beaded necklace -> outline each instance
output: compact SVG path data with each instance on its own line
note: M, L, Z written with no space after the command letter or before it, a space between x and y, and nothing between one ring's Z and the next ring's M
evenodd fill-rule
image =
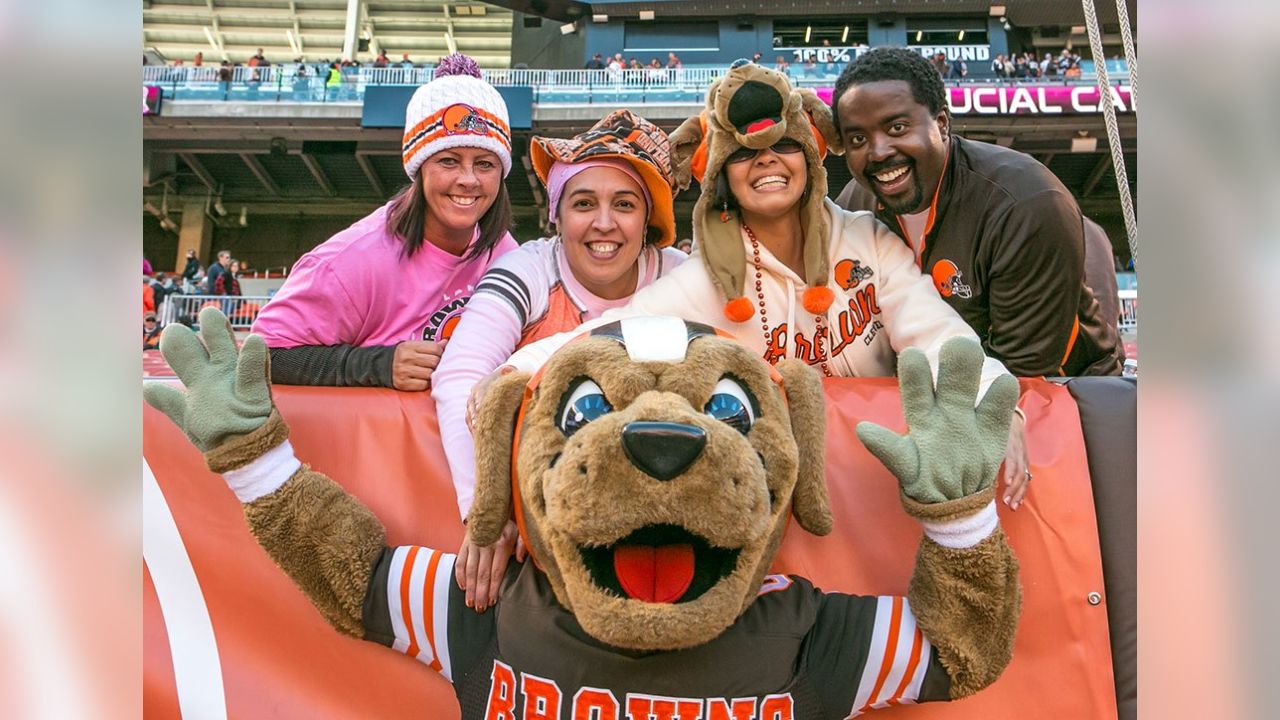
M743 222L742 227L751 242L755 275L755 286L763 335L766 349L771 346L771 332L768 322L766 311L766 305L762 282L763 274L759 242L751 228ZM813 342L819 358L819 366L826 377L834 377L828 366L828 360L823 342L829 337L826 328L823 318L818 315L814 315L815 325L815 334Z

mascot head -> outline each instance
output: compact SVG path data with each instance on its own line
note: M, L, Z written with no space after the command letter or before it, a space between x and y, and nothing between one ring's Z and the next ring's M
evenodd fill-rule
M529 550L559 599L593 638L617 647L641 650L677 649L703 644L720 634L751 604L776 553L790 514L815 535L830 532L831 520L823 474L824 396L818 375L800 361L788 360L773 368L745 348L708 327L672 318L632 318L595 329L559 350L536 377L513 373L496 381L484 398L475 427L478 478L467 531L480 546L495 543L505 522L514 514Z

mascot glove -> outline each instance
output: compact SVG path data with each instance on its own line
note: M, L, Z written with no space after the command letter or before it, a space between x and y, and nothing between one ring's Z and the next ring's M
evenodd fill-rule
M940 351L936 392L925 353L912 347L900 354L898 370L900 389L908 431L904 437L866 420L856 427L860 440L898 478L903 495L916 503L929 504L944 503L972 496L992 487L997 469L1004 458L1012 412L1019 394L1018 382L1008 374L998 377L975 409L984 355L977 341L967 338L951 338Z
M165 328L160 341L160 352L185 386L186 392L166 384L151 382L144 384L144 399L171 419L202 452L208 453L233 438L252 432L265 424L271 415L273 406L268 378L268 349L260 336L250 334L239 351L228 319L217 308L207 307L199 313L199 335L183 325L172 324Z

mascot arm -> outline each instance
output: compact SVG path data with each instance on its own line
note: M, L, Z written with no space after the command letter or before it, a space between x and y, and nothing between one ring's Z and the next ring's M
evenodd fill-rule
M1003 456L1013 406L1018 398L1018 382L1006 374L996 379L975 408L985 358L978 343L968 338L952 338L940 350L936 388L925 353L913 348L905 350L899 357L899 384L909 432L904 436L865 421L857 427L859 438L899 480L902 501L908 513L920 520L925 529L908 595L914 615L950 677L950 697L965 697L993 683L1010 661L1021 601L1017 562L999 525L994 499L994 476Z
M380 642L411 654L448 675L451 659L446 651L435 657L437 643L447 643L450 635L456 636L455 655L479 643L481 648L491 634L494 614L462 613L462 596L451 581L452 556L424 548L387 548L383 527L371 511L330 479L299 462L288 440L288 429L271 399L268 352L260 336L251 335L239 349L224 315L212 307L201 311L199 336L179 324L167 327L161 339L161 352L184 384L186 391L158 382L144 384L145 401L165 413L204 454L209 469L221 475L243 505L250 529L269 556L283 569L331 624L345 634Z
M452 681L454 667L467 667L492 638L494 613L478 614L464 606L464 596L453 580L455 555L420 546L386 547L384 527L367 507L326 476L302 464L293 456L284 422L275 411L261 430L206 453L209 468L221 472L242 502L250 529L268 555L297 585L327 621L344 634L383 644L425 663Z

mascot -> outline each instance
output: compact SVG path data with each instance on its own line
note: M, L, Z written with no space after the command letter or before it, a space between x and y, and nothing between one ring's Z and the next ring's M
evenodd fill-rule
M243 504L255 538L337 630L411 655L453 682L464 718L494 720L570 718L717 720L841 718L896 704L962 698L994 682L1010 660L1020 601L1017 566L997 519L992 490L1018 388L1012 377L1002 376L974 408L983 353L972 340L952 340L942 348L936 388L924 355L911 349L900 358L900 385L909 431L905 437L864 422L858 435L900 480L902 504L925 528L907 598L824 593L803 578L767 574L791 515L808 532L826 534L832 523L823 476L824 394L816 373L798 360L769 365L708 327L672 318L633 318L598 328L560 349L538 375L506 374L484 397L476 425L478 484L467 530L476 545L492 544L508 517L515 516L533 561L510 565L493 613L472 612L453 578L453 555L422 547L386 547L383 527L365 506L296 458L271 396L265 344L251 335L239 350L224 316L208 307L201 314L199 336L183 326L166 327L160 349L187 389L148 383L144 397L181 427Z

